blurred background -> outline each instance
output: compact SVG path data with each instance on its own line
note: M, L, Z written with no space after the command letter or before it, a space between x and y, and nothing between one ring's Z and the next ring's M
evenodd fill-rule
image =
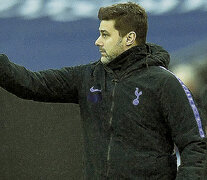
M0 0L0 53L6 54L10 60L31 70L35 71L53 68L60 68L64 66L73 66L87 63L98 60L100 56L98 49L94 44L99 34L98 30L99 24L97 17L99 7L127 1L121 0L35 0ZM72 104L58 104L42 103L25 100L18 98L2 89L0 90L0 179L82 179L82 142L81 123L78 105ZM145 8L148 14L149 20L149 28L147 41L161 45L171 54L171 63L170 68L189 88L193 94L199 106L204 112L207 108L207 14L207 0L133 0Z

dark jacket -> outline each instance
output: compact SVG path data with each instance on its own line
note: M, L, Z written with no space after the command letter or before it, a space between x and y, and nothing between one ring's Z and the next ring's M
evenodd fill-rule
M169 62L169 54L159 46L148 44L141 46L136 46L124 52L107 65L104 65L99 61L90 64L73 67L66 67L59 70L49 70L37 72L32 72L18 65L11 63L5 55L0 55L0 85L7 90L16 95L22 98L46 102L78 103L80 107L84 137L84 155L85 159L84 164L85 169L84 178L90 180L106 179L171 180L175 179L180 180L194 180L207 179L204 173L206 166L206 138L204 133L200 116L189 91L173 74L166 69ZM173 152L175 142L181 154L181 160L182 162L177 173L176 158Z

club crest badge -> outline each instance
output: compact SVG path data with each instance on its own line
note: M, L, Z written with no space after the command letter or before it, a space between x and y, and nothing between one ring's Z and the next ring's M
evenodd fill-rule
M135 93L136 97L133 101L133 105L137 106L139 103L139 99L142 94L142 91L139 92L139 88L136 87Z

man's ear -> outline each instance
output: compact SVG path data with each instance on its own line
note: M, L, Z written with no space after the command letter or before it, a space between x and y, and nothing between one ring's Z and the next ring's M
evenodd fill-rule
M129 46L135 43L136 37L136 33L133 31L129 32L126 36L126 46Z

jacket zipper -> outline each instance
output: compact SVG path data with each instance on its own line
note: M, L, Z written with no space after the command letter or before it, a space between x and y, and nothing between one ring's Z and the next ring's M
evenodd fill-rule
M115 82L115 83L112 94L112 103L110 111L111 109L111 116L109 122L109 127L111 127L113 118L114 103L114 101L115 89L118 82L118 80L116 79L111 80L114 82ZM110 139L108 147L107 158L107 172L106 176L108 177L109 171L109 163L110 157L111 145L113 137L112 132L110 135Z

